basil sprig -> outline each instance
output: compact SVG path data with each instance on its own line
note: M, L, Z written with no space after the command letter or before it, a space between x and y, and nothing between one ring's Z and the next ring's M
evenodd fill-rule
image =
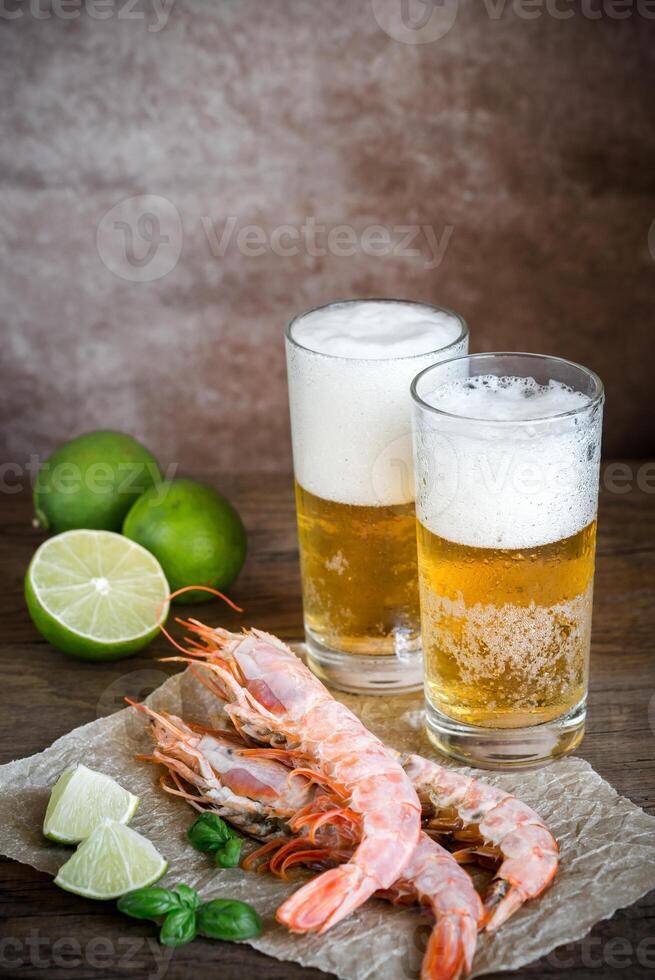
M187 832L187 837L196 850L206 853L210 853L214 855L215 862L218 867L226 868L238 866L240 858L242 839L233 831L231 827L216 814L211 812L205 812L196 819Z
M187 885L179 884L172 890L160 887L141 888L123 896L117 902L120 911L134 918L151 919L161 923L159 938L163 946L178 947L194 940L198 932L207 937L229 941L243 940L259 935L262 930L261 918L249 904L240 901L218 899L201 904L199 894Z

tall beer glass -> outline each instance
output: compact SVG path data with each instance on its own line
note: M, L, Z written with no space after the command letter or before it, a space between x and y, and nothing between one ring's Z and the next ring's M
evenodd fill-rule
M352 300L314 309L294 319L287 329L286 342L305 628L309 662L317 674L337 688L355 692L407 691L421 687L422 673L412 457L410 384L417 371L441 358L467 352L468 332L464 321L449 311L421 304L390 300Z
M413 383L419 567L428 734L441 750L460 760L486 767L536 764L572 751L583 737L588 676L603 397L600 378L581 366L557 358L527 354L481 354L452 360L424 370Z

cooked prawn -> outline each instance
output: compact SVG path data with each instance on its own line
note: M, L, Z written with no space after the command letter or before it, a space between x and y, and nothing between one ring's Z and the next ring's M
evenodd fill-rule
M248 833L268 842L242 863L248 868L265 858L263 866L284 877L289 867L300 864L319 870L350 859L357 844L357 818L334 808L331 793L307 775L294 774L282 762L245 750L233 733L208 731L170 714L129 702L150 717L155 752L143 758L166 766L174 785L162 781L162 786L200 809L212 809ZM423 833L400 879L391 888L375 894L398 904L419 902L432 908L436 921L422 964L422 980L456 980L464 972L470 972L483 908L470 879L450 853ZM297 836L309 828L309 837Z
M425 828L439 837L445 833L468 841L472 846L455 853L456 858L462 862L476 856L476 850L485 856L485 850L477 845L487 842L497 849L501 862L485 901L487 931L495 931L527 900L538 896L553 880L559 864L559 849L554 837L537 813L511 794L461 772L445 768L432 761L413 754L398 755L405 770L410 777L424 805L432 809Z
M278 763L267 759L243 758L241 754L244 744L234 732L209 729L189 723L165 711L157 712L146 705L127 700L134 707L149 717L155 748L151 755L139 755L139 759L160 764L167 768L170 781L161 780L162 786L167 792L183 798L198 810L211 810L252 836L263 840L288 835L287 824L298 810L304 808L314 797L316 787L302 776L292 774Z
M414 787L398 761L343 703L337 701L291 650L276 637L254 629L239 635L223 629L212 629L194 620L185 624L197 638L186 648L179 646L185 657L170 658L193 664L192 670L208 689L227 702L225 710L237 731L245 738L283 751L290 761L302 760L294 771L316 779L334 795L334 808L357 822L359 842L349 861L325 872L299 889L278 910L276 918L294 932L324 932L349 914L376 891L390 888L403 872L417 844L420 832L421 808Z
M383 896L402 903L407 892L432 909L436 923L431 933L421 967L421 980L456 980L461 975L470 973L476 946L478 929L483 917L482 904L470 878L463 871L451 854L423 833L400 881Z

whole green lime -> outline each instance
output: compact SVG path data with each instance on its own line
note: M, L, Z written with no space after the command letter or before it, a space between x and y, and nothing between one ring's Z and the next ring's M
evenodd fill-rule
M62 445L42 465L36 478L33 495L36 526L58 533L68 530L81 528L119 531L126 513L139 496L159 483L162 477L158 463L145 447L128 434L112 431L92 431L84 434Z
M246 533L238 513L226 498L209 486L191 480L179 479L162 483L143 494L133 505L124 522L123 534L147 548L160 562L173 592L186 586L201 585L224 591L235 581L244 563L246 554ZM201 591L190 591L177 601L195 603L211 600L211 595Z

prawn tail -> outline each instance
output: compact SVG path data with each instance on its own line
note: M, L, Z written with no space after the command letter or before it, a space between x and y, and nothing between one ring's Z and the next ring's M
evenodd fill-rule
M486 932L494 932L502 925L519 909L527 898L518 887L514 886L502 888L502 885L508 886L506 882L500 882L501 887L491 889L490 893L485 902L486 919L484 927Z
M379 884L372 878L365 875L361 868L354 864L347 863L323 873L298 890L277 909L276 919L291 931L299 933L314 932L323 933L350 914L370 897L377 889Z
M440 918L431 933L421 967L421 980L455 980L470 973L477 940L477 924L472 916L456 914Z

